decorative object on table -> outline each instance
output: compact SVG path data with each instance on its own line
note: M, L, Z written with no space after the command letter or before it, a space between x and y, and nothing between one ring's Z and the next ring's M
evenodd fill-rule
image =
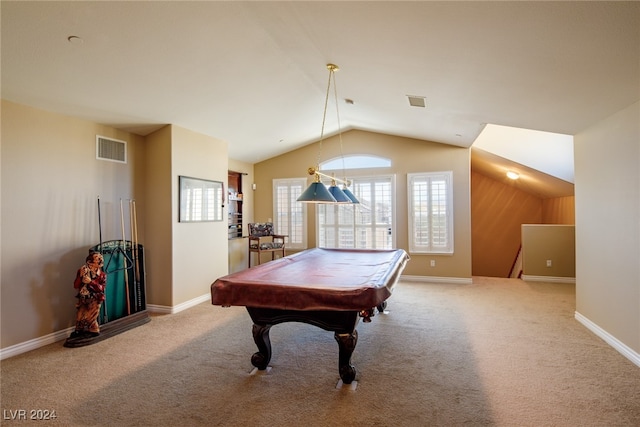
M273 223L269 222L264 223L248 223L249 235L249 253L248 266L251 267L251 253L257 253L257 264L261 265L261 253L272 253L272 260L275 260L275 253L280 253L283 258L285 255L285 235L274 234Z
M322 149L329 96L332 80L333 82L335 106L336 110L338 134L340 145L340 152L343 163L343 174L344 172L344 157L342 151L342 137L338 105L337 90L335 79L335 72L339 70L338 66L334 64L326 64L329 71L329 76L325 100L322 123L318 154L316 165L307 169L308 174L314 177L314 182L298 197L297 201L301 202L320 203L360 203L355 196L348 188L349 182L346 178L342 179L338 179L334 175L330 176L320 172L320 158ZM328 189L322 181L322 177L330 179L331 184ZM343 184L342 190L336 183L339 182Z

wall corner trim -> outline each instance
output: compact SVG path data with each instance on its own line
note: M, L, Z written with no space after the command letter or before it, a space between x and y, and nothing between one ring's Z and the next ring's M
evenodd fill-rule
M192 307L206 301L210 301L211 295L208 293L182 303L175 306L165 306L161 305L147 304L147 310L152 313L159 314L174 314Z
M640 368L640 354L633 350L587 318L576 311L575 314L575 319L592 332L603 340L617 351Z

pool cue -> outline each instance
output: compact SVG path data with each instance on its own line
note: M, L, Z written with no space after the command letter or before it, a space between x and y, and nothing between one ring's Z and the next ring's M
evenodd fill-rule
M122 237L123 255L124 269L125 289L126 297L127 315L131 314L130 305L129 292L128 269L127 263L126 244L125 238L124 217L122 199L120 199L120 207L121 221Z
M100 199L98 195L97 200L98 217L99 237L99 247L100 249L99 251L102 255L102 238L101 219L101 214Z
M134 313L138 311L138 307L137 294L136 290L138 285L137 282L137 243L135 238L134 227L133 201L131 198L129 201L130 227L131 232L132 250L132 258L134 274L133 308L134 308Z
M99 251L101 255L103 255L102 238L101 214L100 200L99 196L98 195L97 200L98 217L99 237ZM104 309L104 323L108 323L108 315L106 295L106 289L105 291L105 300L104 300L102 305Z
M133 221L134 227L133 227L135 239L135 271L134 269L135 277L135 283L136 287L135 291L137 294L138 311L142 309L141 279L140 272L140 268L138 246L138 235L137 216L137 212L135 199L132 200L133 214Z

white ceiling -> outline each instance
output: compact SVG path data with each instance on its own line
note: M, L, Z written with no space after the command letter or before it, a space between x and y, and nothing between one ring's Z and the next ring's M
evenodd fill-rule
M354 104L339 103L342 130L354 128L470 147L487 124L572 135L640 99L640 2L380 2L241 2L150 2L13 2L1 1L1 79L3 99L101 123L144 135L169 122L228 142L230 158L255 163L319 139L328 73L325 64L334 63L341 67L336 77L339 99L353 99ZM410 107L406 95L426 97L426 108ZM337 130L335 114L328 114L325 135ZM82 43L69 43L68 36L78 36Z

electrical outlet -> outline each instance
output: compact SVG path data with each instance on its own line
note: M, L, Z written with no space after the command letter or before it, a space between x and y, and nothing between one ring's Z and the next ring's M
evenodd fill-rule
M552 260L546 260L546 267L552 267Z
M430 260L430 265L431 267L435 267L436 265L436 261L434 260Z

